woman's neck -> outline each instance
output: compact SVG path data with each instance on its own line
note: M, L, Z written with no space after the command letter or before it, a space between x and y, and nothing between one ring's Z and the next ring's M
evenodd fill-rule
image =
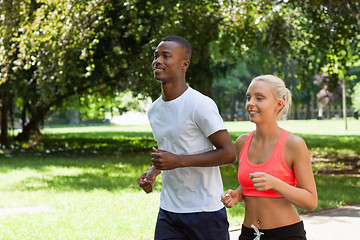
M265 141L274 139L275 138L277 139L281 133L283 129L278 126L276 122L274 124L268 125L270 124L265 125L261 125L261 124L256 125L256 130L255 134L257 139Z

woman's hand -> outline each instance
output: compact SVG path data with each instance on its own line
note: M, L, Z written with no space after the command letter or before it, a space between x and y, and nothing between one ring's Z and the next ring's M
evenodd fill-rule
M275 188L277 184L276 184L279 179L278 179L271 175L266 173L261 172L257 172L250 174L250 176L251 181L254 183L254 187L258 190L256 191L264 191L272 189L275 190L274 188Z

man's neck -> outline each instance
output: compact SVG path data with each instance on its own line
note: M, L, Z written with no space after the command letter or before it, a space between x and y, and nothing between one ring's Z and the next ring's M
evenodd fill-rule
M164 101L170 101L175 99L182 95L187 89L188 87L184 80L184 82L180 84L179 84L167 82L168 83L162 83L162 97Z

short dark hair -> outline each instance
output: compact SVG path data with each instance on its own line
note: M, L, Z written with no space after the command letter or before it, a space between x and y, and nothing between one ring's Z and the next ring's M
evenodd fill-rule
M191 59L192 51L192 47L189 41L182 37L176 36L168 36L164 38L160 41L170 41L175 42L185 49L187 53L189 60Z

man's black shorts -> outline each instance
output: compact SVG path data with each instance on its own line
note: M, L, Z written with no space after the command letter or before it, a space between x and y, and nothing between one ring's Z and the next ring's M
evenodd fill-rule
M155 240L170 240L168 239L177 240L229 240L229 231L228 233L229 224L227 220L227 213L225 208L222 208L221 210L213 212L182 213L174 213L166 211L162 209L159 210L155 232Z

